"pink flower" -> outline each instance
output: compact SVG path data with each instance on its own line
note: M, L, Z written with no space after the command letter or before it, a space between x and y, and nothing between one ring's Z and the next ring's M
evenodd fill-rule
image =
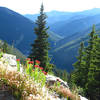
M42 70L43 70L43 67L38 67Z
M38 64L40 64L40 61L36 60L34 61Z
M43 71L42 71L46 76L47 74L47 72Z

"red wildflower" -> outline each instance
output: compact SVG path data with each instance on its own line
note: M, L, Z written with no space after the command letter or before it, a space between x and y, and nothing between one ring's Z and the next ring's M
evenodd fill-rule
M42 71L46 76L47 74L47 72L43 71Z
M34 65L34 67L39 68L39 65Z
M16 59L16 61L20 61L20 59Z
M29 61L28 64L33 64L34 62L33 61Z
M38 64L40 64L40 61L36 60L34 61Z
M38 67L42 70L43 70L43 67Z
M25 59L28 61L30 61L30 58Z

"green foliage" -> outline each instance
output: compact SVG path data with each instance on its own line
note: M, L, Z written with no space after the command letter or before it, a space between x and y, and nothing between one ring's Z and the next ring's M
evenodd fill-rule
M21 72L20 71L20 61L21 60L17 59L17 71Z
M68 81L68 79L69 73L65 72L67 71L65 70L54 68L54 72L55 76L60 77L62 80L67 81Z
M7 53L9 54L16 55L17 58L20 58L22 64L23 62L24 64L24 60L26 59L26 56L23 54L21 54L23 53L18 50L19 49L13 48L9 45L8 46L8 52Z
M84 96L85 92L84 94L84 89L79 86L75 85L77 84L72 83L71 87L70 87L73 94L79 95L79 94L83 96Z
M30 61L30 59L27 59L26 62L26 74L30 75L28 76L32 78L33 78L35 82L36 82L41 86L39 87L43 87L45 85L46 81L46 77L42 71L43 68L38 66L40 65L37 63L35 63L35 66L33 61ZM41 70L41 68L42 68L42 69Z
M85 82L84 77L85 79L84 73L85 75L87 68L86 70L85 64L85 60L84 53L85 55L84 48L84 44L82 41L80 44L79 52L79 56L77 56L78 61L73 64L74 68L75 66L75 71L73 73L71 77L73 82L77 84L78 86L81 85L79 86L84 87Z
M3 53L1 49L0 50L0 59L3 55Z
M74 62L75 70L72 74L71 77L72 82L83 88L84 88L85 95L89 98L91 99L89 100L99 100L100 96L99 93L100 95L100 77L99 79L100 75L100 37L96 34L95 29L95 25L93 25L93 27L92 31L89 35L88 46L84 48L83 49L83 44L81 43L79 51L79 56L77 58L78 60L75 64Z
M35 61L35 60L39 60L41 62L40 66L44 67L44 68L46 71L51 70L51 65L49 70L49 64L50 58L48 56L48 51L50 48L49 47L48 38L49 36L47 32L48 28L46 28L46 16L44 12L43 13L44 9L43 5L42 3L40 10L40 15L38 17L36 21L36 25L37 25L34 30L36 35L37 35L37 37L34 42L34 44L32 44L32 48L31 52L29 56L31 59Z
M88 81L86 85L86 90L88 96L89 94L89 98L92 100L99 100L100 96L100 77L99 79L100 75L100 37L96 36L94 43L92 54L91 64L89 69L88 76Z
M8 53L8 45L6 41L5 40L2 46L3 51L4 53Z
M16 48L13 47L13 49L11 45L7 44L7 42L5 41L0 40L0 48L2 52L3 50L3 53L8 53L9 54L16 55L16 57L21 59L21 64L23 62L24 64L24 61L26 58L24 54L21 53L23 52L21 52Z
M54 64L52 64L48 63L47 67L44 69L49 72L47 73L53 74L53 72Z

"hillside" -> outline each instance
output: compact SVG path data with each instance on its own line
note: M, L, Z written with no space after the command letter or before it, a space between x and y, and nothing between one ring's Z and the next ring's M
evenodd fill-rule
M46 12L47 16L48 16L47 20L47 24L50 26L50 30L54 32L55 33L59 34L59 35L64 37L69 36L70 36L75 33L78 32L82 31L90 27L94 24L98 24L100 21L99 22L100 14L100 8L95 8L93 9L87 10L79 12L62 12L56 11ZM38 15L39 14L30 15L32 14L28 14L24 15L24 16L34 21Z
M1 7L0 8L0 39L8 41L7 42L7 43L12 45L13 43L14 47L15 47L25 54L26 55L28 55L30 51L31 46L30 46L33 42L36 36L35 37L34 30L35 24L34 22L19 14L7 8ZM53 43L54 43L59 40L63 38L62 37L58 35L57 35L53 32L49 32L50 38L51 39L49 39L52 44L51 45L53 45Z
M48 12L46 13L48 17L47 22L49 23L46 23L50 26L50 30L57 34L61 36L63 36L63 38L55 43L55 45L52 45L52 50L50 51L53 56L52 57L52 61L58 68L65 69L69 72L72 71L73 68L72 65L76 60L76 58L78 51L79 46L81 41L86 41L88 37L88 35L91 31L93 23L94 24L96 24L96 28L98 32L100 28L99 22L100 24L100 8L94 8L89 10L78 12L60 12L56 11ZM26 17L32 20L34 20L34 18L38 15L27 15L29 16L23 15ZM51 24L51 20L52 18L52 22ZM87 42L86 43L87 45Z
M14 46L20 50L25 54L27 54L30 47L30 43L32 43L34 38L35 38L35 35L33 33L33 29L35 25L33 22L21 15L7 8L1 7L0 8L0 37L2 40L6 40L8 42L6 43L13 44L13 40L14 42Z
M76 13L68 12L55 12L57 11L49 12L47 13L48 17L48 25L50 25L50 29L55 28L56 32L56 33L51 30L48 31L48 32L50 36L49 40L51 48L50 52L50 56L52 56L52 61L55 65L56 63L57 68L65 69L69 72L73 69L72 65L76 60L75 56L77 55L77 51L79 46L79 42L82 41L91 30L92 24L98 24L96 27L99 31L99 26L100 20L99 22L100 14L100 9L92 9L90 10L89 10L81 12L74 12ZM22 15L19 14L7 8L1 7L0 8L0 39L5 40L11 45L13 44L15 48L19 49L23 54L28 55L30 51L31 46L30 45L34 40L36 36L35 37L34 30L35 25L34 22L32 20L28 19ZM36 19L37 16L38 15L34 15ZM52 23L51 22L50 24L51 20L53 20Z
M75 62L76 62L76 57L78 54L78 49L80 45L80 42L84 41L86 46L87 44L88 34L91 32L92 28L92 27L89 28L80 33L76 33L71 36L67 38L67 37L58 42L55 47L52 51L53 52L51 52L53 56L54 64L58 65L56 66L63 69L67 69L68 72L71 72L73 68L72 64ZM97 24L96 27L96 31L99 35L100 33L100 24Z
M6 44L7 52L9 54L15 55L16 57L21 59L21 63L22 62L26 59L26 56L20 51L16 48L15 48L12 46L8 44ZM4 49L3 48L4 41L0 40L0 49Z
M30 63L26 64L26 67L21 65L19 67L18 62L20 63L20 61L18 58L16 61L16 56L14 55L9 54L5 53L0 59L0 95L0 99L4 100L9 100L13 98L13 100L47 100L65 100L66 98L70 98L72 100L77 97L78 98L82 100L83 97L85 99L83 100L87 100L86 98L78 95L81 90L81 88L73 89L69 88L68 83L64 81L58 77L54 76L55 75L51 75L48 73L44 73L43 69L39 69L42 67L37 67L31 63ZM30 60L28 59L25 60L28 62L30 62ZM29 64L30 67L28 69L28 64ZM33 68L32 70L30 69L31 67ZM76 90L78 89L78 91ZM13 63L14 62L16 63ZM71 92L72 91L74 92Z
M50 29L54 32L57 33L60 33L58 34L65 37L72 36L70 35L77 33L75 32L80 32L85 30L92 26L94 24L99 24L100 22L99 18L100 20L100 14L97 15L92 16L94 15L92 15L84 18L76 18L78 19L73 18L73 17L68 20L62 21L55 23L53 25L52 24Z

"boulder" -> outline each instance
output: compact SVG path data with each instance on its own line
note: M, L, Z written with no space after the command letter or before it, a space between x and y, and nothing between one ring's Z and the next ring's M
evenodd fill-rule
M80 100L89 100L87 98L83 97L80 95L78 96L80 96Z
M69 88L68 84L66 84L68 83L64 81L58 77L51 75L46 75L46 83L50 86L54 85L55 84L53 83L60 82L60 84L67 88Z
M3 54L3 59L5 59L8 64L13 67L13 66L16 67L17 65L16 60L16 56L15 55L7 54Z

